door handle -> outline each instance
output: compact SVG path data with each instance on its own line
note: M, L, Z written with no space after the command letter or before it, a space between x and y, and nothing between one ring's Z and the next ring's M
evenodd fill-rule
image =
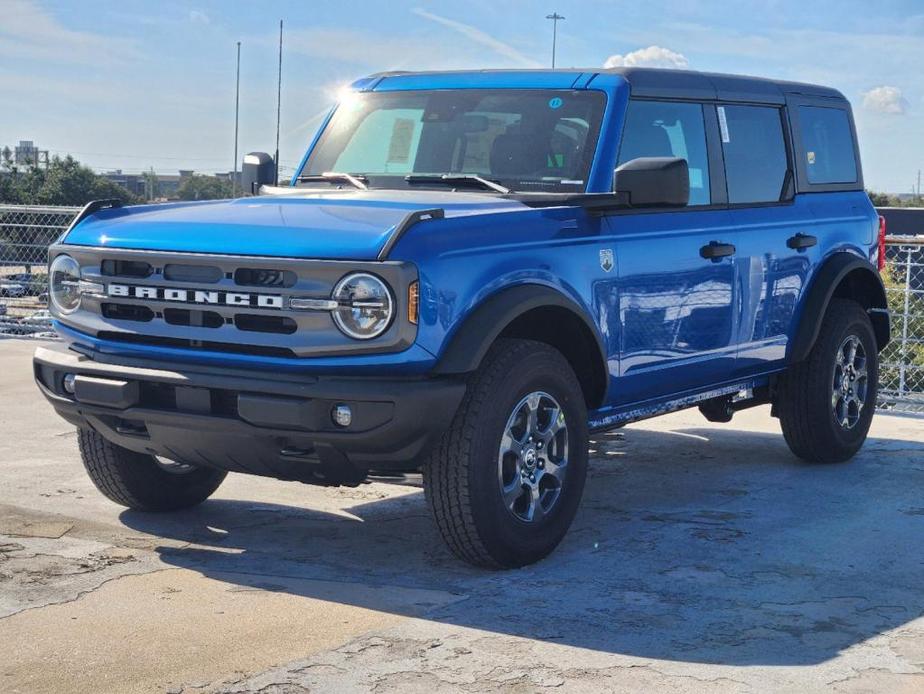
M799 232L787 240L787 245L790 249L801 250L815 246L817 243L817 237Z
M700 248L700 256L705 259L709 259L717 263L721 258L733 255L736 251L736 247L732 244L722 243L713 241L708 244Z

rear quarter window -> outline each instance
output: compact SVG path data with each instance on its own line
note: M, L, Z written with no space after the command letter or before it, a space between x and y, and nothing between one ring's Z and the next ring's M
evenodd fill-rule
M856 183L858 178L853 137L847 113L844 109L812 106L799 106L799 120L806 176L809 184Z

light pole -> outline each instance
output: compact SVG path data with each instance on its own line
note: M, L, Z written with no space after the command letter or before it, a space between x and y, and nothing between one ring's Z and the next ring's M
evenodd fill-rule
M237 65L236 88L235 111L234 148L234 152L232 182L232 198L236 197L238 174L238 161L239 117L239 97L240 75L240 56L241 42L237 41Z
M555 69L556 59L557 29L557 22L566 18L560 15L556 12L553 13L548 15L545 18L553 21L553 33L552 56L552 68Z

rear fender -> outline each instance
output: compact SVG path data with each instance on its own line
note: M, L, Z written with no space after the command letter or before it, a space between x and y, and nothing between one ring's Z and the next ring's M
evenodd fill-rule
M807 358L819 335L822 320L832 299L837 298L852 299L861 304L869 313L876 337L878 349L882 350L890 341L890 323L886 293L881 277L875 267L864 259L847 252L838 252L825 261L817 272L804 301L804 306L794 338L791 342L787 362L792 363L803 361Z

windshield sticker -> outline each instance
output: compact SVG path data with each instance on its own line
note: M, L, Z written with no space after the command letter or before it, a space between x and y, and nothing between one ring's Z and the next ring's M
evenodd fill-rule
M730 138L725 111L724 107L719 106L717 110L722 142L725 143L730 143Z
M809 165L815 164L816 159L816 155L814 151L808 151L807 154L807 160Z
M388 153L388 163L407 163L410 157L410 153L415 127L414 120L399 118L394 121Z
M563 104L563 100L558 97L553 97L548 103L549 108L556 109L560 108Z

